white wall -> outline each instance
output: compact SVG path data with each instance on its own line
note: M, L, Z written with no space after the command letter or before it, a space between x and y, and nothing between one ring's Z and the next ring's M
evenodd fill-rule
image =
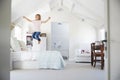
M11 0L0 0L0 80L9 80L10 78L9 79L10 73L9 75L10 58L9 54L10 52L10 48L9 43L10 45L9 41L10 43L10 12L11 8L10 3L11 5Z
M98 32L98 40L105 40L105 28L100 28Z
M96 32L94 27L90 25L85 22L82 22L81 19L80 19L68 11L66 10L64 10L60 12L56 11L51 13L52 20L50 21L57 22L67 22L69 25L69 31L70 29L69 33L70 31L69 35L70 33L69 48L69 59L72 60L74 59L75 53L75 49L81 48L79 49L85 49L90 50L90 43L96 40Z
M120 34L120 0L109 0L109 23L110 31L109 29L110 33L110 43L109 41L110 45L110 54L109 52L110 56L110 77L111 79L109 80L120 80L120 61L119 63L120 59L120 36L119 38Z

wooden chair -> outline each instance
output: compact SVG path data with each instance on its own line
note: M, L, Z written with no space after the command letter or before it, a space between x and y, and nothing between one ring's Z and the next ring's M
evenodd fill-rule
M105 68L104 67L104 44L103 43L99 44L96 45L96 43L92 43L91 46L91 65L95 67L96 66L96 62L100 61L99 62L101 63L101 69ZM99 58L100 59L98 59L98 58Z

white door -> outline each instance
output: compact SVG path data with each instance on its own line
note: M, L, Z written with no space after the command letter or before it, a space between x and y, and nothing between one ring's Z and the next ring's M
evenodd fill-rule
M69 27L67 23L64 23L52 22L51 27L51 43L52 41L51 45L51 49L54 50L60 51L62 55L64 58L68 58L69 54Z

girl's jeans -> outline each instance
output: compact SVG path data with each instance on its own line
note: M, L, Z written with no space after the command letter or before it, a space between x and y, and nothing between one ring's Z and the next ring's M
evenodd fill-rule
M40 37L40 33L42 32L35 32L32 34L32 38L37 40L40 41L41 41Z

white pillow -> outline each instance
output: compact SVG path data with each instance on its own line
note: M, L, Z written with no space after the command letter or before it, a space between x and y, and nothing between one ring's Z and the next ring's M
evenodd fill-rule
M81 54L81 49L76 49L75 51L75 55L78 56L82 55Z
M27 49L27 47L23 41L19 41L20 46L22 51L26 51Z
M20 45L17 39L18 38L12 37L11 36L11 40L10 43L11 41L11 46L14 52L15 51L21 51Z

